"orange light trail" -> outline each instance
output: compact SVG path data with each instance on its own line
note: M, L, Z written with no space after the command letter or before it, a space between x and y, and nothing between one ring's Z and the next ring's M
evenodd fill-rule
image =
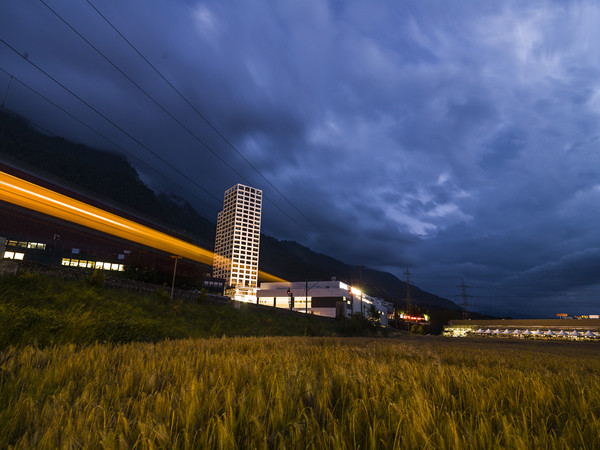
M127 219L29 182L0 171L0 200L90 228L96 230L153 248L209 265L213 263L214 253L210 251ZM285 281L280 278L260 271L259 278L266 281Z

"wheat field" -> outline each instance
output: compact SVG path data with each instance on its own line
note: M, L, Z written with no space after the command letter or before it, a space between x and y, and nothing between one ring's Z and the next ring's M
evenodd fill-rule
M558 345L488 343L424 337L386 339L378 338L238 337L228 338L175 340L152 343L69 345L46 347L10 347L0 352L0 448L329 448L511 448L600 448L600 345L569 343Z

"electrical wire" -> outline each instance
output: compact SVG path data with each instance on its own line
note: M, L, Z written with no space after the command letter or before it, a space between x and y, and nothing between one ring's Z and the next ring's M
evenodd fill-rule
M70 29L93 49L114 68L120 73L142 93L160 109L178 124L191 136L216 157L220 160L230 169L245 182L250 185L253 184L243 175L232 166L220 155L194 133L171 113L151 95L115 64L95 46L80 33L67 21L57 12L53 9L43 0L39 0L42 4ZM294 223L305 231L308 231L293 219L293 218L270 199L265 196L265 200L269 201L272 205Z
M215 200L220 203L222 201L207 190L167 161L117 124L68 88L32 61L31 58L26 57L0 37L0 41L7 47L16 54L20 56L26 61L65 90L74 97L116 128L135 142L162 162Z
M121 151L133 158L171 183L194 196L198 200L217 211L218 211L218 208L210 204L204 199L189 191L179 184L171 179L155 168L136 156L131 152L86 123L47 97L1 67L0 66L0 71L10 76L20 84L66 114L68 116L93 132ZM53 135L56 135L43 127L28 120L29 122ZM16 113L7 108L3 103L2 107L8 111Z
M316 225L297 207L254 165L248 160L226 136L203 114L158 70L137 48L131 41L127 39L115 25L89 0L86 0L93 10L121 37L147 64L196 114L200 118L246 163L269 185L312 226L326 238L328 236Z

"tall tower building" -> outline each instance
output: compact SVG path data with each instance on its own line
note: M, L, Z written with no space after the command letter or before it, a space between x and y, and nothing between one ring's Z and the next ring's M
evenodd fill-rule
M262 190L240 184L238 184L225 191L223 212L218 213L213 276L225 279L226 294L236 300L252 302L256 301L261 218L262 196Z

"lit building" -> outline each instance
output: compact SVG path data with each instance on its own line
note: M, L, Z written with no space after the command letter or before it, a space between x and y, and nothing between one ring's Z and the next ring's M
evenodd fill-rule
M225 191L223 211L218 214L213 273L215 277L224 279L226 284L225 295L239 301L255 302L257 289L262 197L262 190L238 184Z
M393 304L378 298L367 295L357 288L334 279L328 281L294 282L262 282L257 293L257 303L263 305L291 309L295 311L328 317L348 317L353 314L362 314L368 318L371 311L371 306L376 306L381 325L388 326L388 316L393 310Z
M594 318L584 319L510 319L480 320L451 320L444 328L444 335L452 337L463 337L467 336L480 337L495 337L529 339L600 339L600 319Z

